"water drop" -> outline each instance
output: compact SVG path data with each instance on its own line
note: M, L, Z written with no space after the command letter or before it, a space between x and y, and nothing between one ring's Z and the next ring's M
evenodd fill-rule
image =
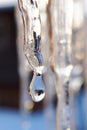
M38 102L42 100L45 96L45 87L42 79L42 75L37 75L35 74L34 73L33 78L30 85L29 89L29 93L33 100L33 101Z

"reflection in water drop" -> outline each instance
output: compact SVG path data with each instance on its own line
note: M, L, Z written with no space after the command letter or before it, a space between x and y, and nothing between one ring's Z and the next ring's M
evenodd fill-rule
M33 100L33 101L38 102L42 100L45 96L45 87L43 82L42 77L43 76L39 75L34 74L34 75L29 88L29 93Z

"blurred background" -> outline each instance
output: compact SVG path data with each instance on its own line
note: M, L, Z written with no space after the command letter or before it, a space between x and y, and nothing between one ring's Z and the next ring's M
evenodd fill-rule
M55 123L56 123L55 119L56 107L57 98L55 92L54 93L53 97L52 102L47 104L48 103L44 100L38 103L34 103L28 95L27 89L31 80L32 76L32 72L25 72L24 65L24 59L22 55L22 43L21 46L17 43L19 40L17 36L18 36L18 29L20 29L21 28L20 23L17 22L19 17L19 14L17 17L17 0L0 0L0 130L36 130L46 130L50 129L51 130L55 130L56 128ZM87 115L86 108L87 110L86 104L87 100L86 95L86 89L87 89L84 84L86 82L84 82L81 87L78 94L75 97L75 104L76 110L75 108L77 130L87 130L86 118L87 118L86 113ZM84 0L83 7L84 5L85 19L85 35L87 35L87 0ZM85 46L85 62L84 60L85 76L84 81L86 81L87 83L87 65L86 67L87 61L87 51L86 49L87 47L86 42ZM87 40L87 39L85 39L85 43ZM19 41L22 42L24 41Z

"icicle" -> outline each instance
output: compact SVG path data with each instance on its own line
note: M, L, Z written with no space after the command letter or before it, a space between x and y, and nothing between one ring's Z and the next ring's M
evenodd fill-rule
M38 75L42 76L44 70L43 59L40 48L41 34L41 23L39 11L38 2L37 0L19 0L19 7L22 15L24 30L24 53L29 64L31 68L34 72L35 74L36 72L36 76ZM32 83L34 78L36 78L34 74L33 80L32 78L31 85ZM31 95L33 98L32 92ZM33 90L33 85L32 88Z

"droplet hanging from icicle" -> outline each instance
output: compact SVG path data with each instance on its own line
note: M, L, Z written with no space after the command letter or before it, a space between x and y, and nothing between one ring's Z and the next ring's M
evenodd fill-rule
M35 75L34 73L33 78L30 85L29 89L29 93L31 96L33 100L33 101L38 102L40 101L44 98L45 94L45 87L43 82L42 77L39 73L38 76L36 73Z
M29 87L30 91L30 94L33 100L37 102L42 100L44 98L45 94L45 88L42 80L42 76L44 69L43 61L43 57L41 51L40 45L41 37L41 22L39 10L38 4L38 0L28 0L30 1L24 0L19 0L19 5L20 11L22 15L24 30L24 53L29 64L29 68L30 66L31 68L34 73L33 78ZM39 85L37 82L38 79Z

